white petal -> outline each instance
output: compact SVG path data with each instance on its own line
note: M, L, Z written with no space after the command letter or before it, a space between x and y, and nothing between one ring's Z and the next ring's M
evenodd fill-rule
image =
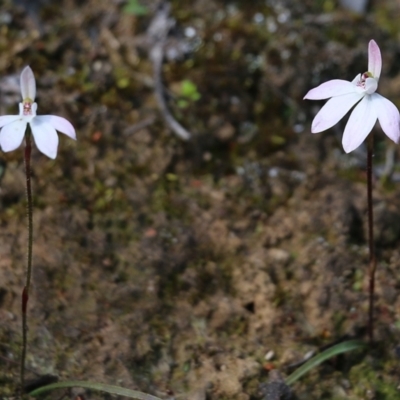
M31 114L32 116L36 116L37 108L37 104L35 101L33 104L32 102L31 109Z
M356 85L360 82L361 78L361 74L358 74L353 80L351 83L354 85Z
M331 98L321 109L315 117L312 123L311 132L316 133L323 131L331 127L337 123L364 95L362 94L353 92L353 93Z
M320 100L342 95L354 92L354 86L351 82L343 80L336 79L323 83L317 87L309 91L303 99L316 100Z
M18 119L19 120L9 123L2 128L0 132L0 144L4 152L8 152L14 150L20 146L23 140L27 125L25 121Z
M345 129L342 140L343 147L346 153L348 153L358 148L371 131L375 124L377 119L377 114L375 108L373 107L373 103L371 96L367 95L362 100L354 109L350 116Z
M380 95L375 92L371 97L372 99L374 109L375 108L380 125L385 134L392 140L396 143L399 143L400 137L400 116L399 112L397 108L392 102Z
M29 99L33 102L35 100L36 92L36 85L35 80L32 69L28 66L26 67L25 67L21 74L20 80L21 88L22 99L25 100L25 99Z
M36 145L41 152L46 155L50 158L55 159L57 155L57 151L59 139L55 128L48 124L49 123L41 122L37 117L32 120L30 124Z
M18 115L8 115L6 116L0 116L0 128L1 128L6 125L11 123L20 119L20 116Z
M372 73L373 77L377 79L379 79L381 73L382 63L381 53L379 47L375 41L371 40L369 43L368 54L368 72Z
M378 82L377 79L373 78L367 78L365 81L365 91L367 94L371 94L375 92L376 91L378 86Z
M43 116L38 116L35 118L41 122L46 123L52 126L56 130L65 134L71 138L75 140L76 140L76 135L75 130L71 123L67 120L64 118L58 116L50 115L41 115Z

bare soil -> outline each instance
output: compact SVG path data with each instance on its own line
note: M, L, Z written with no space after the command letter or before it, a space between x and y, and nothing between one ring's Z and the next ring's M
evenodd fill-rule
M19 99L18 76L24 65L31 65L38 83L38 113L66 116L77 128L77 143L60 134L59 156L53 162L35 150L33 156L34 212L34 275L29 307L28 379L51 373L61 380L90 380L141 390L161 397L194 400L288 399L287 392L266 390L264 384L288 375L305 357L345 338L365 338L368 306L368 265L365 152L363 147L346 156L341 148L342 123L324 134L310 135L310 121L323 103L302 101L307 90L330 78L350 79L367 68L367 43L373 37L382 49L383 71L379 92L400 105L398 26L399 9L394 2L374 2L362 17L344 10L332 1L193 1L172 0L171 16L174 23L167 39L162 69L163 93L172 116L193 135L183 142L167 125L157 103L148 29L160 4L154 0L143 3L148 11L142 16L124 12L122 1L4 1L0 4L0 115L16 114ZM340 356L313 370L292 387L293 399L399 399L400 279L400 192L397 162L392 177L381 176L391 145L377 126L375 131L374 192L375 227L378 262L376 294L376 343L373 348ZM17 384L21 337L21 294L24 283L26 248L25 182L22 150L0 154L0 398L12 398ZM77 389L66 393L67 398L107 399L111 396ZM184 80L190 81L201 98L183 92Z

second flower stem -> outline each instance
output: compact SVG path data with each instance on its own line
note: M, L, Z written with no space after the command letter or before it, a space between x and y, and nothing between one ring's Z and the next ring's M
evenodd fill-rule
M27 322L27 311L31 281L32 269L32 258L33 236L33 209L32 200L31 177L31 164L30 166L32 144L31 139L31 133L29 129L27 130L25 138L26 143L24 157L25 164L26 182L27 217L28 227L28 240L27 257L26 282L22 294L22 346L20 368L20 377L21 393L23 395L25 375L25 366L27 347L27 333L28 329Z
M371 132L368 137L367 144L368 149L367 152L367 186L368 208L368 232L369 254L369 269L368 273L369 277L369 302L368 325L368 334L370 342L373 343L374 331L374 320L373 318L375 282L376 260L374 238L373 204L372 193L373 167L372 169L373 149L373 135Z

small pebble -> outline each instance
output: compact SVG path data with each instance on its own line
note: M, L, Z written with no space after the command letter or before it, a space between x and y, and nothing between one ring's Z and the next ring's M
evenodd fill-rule
M273 359L275 355L274 351L272 350L270 350L265 354L264 359L267 361L269 361Z
M313 357L315 353L315 351L313 350L311 350L307 352L304 357L304 360L307 360Z

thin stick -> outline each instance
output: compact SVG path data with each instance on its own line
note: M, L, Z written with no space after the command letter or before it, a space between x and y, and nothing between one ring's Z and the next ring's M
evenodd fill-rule
M169 21L170 5L169 3L164 3L164 6L159 9L155 15L148 29L147 34L151 42L149 54L153 66L154 88L159 109L165 121L172 131L179 137L184 140L187 140L191 138L191 134L175 119L169 110L165 99L162 81L162 65L165 53L165 45L171 25Z
M22 350L21 355L20 376L21 394L23 394L25 377L25 366L27 347L27 333L28 329L27 322L27 309L29 297L29 291L31 282L32 266L33 229L33 211L32 200L31 177L31 165L30 167L31 151L32 147L30 130L28 128L25 138L26 143L24 157L25 164L26 182L27 215L28 227L28 241L26 283L22 293Z
M370 342L373 343L374 323L373 317L374 301L375 279L376 264L376 260L374 240L373 215L372 186L372 169L373 147L373 135L372 133L368 136L367 145L368 149L367 158L367 186L368 208L368 232L369 254L369 309L368 330L368 334Z

